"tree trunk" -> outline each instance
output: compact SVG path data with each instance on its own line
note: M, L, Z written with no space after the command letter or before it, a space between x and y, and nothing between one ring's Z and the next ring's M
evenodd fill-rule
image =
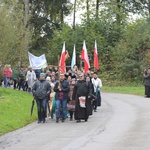
M29 0L24 0L24 5L25 11L24 24L26 27L27 25L29 14Z
M59 8L61 8L60 12L60 16L61 24L65 23L64 22L63 9L63 4L62 0L61 0L61 4L60 2L61 7Z
M149 18L150 16L150 0L148 0L148 6Z
M89 0L86 0L86 4L87 14L87 21L89 21Z
M98 20L99 14L99 4L100 0L96 0L96 20Z
M28 25L29 13L29 0L24 0L24 9L25 13L24 16L25 14L24 19L24 26L26 27L25 40L25 48L28 53L29 47L29 42L28 31L28 27L27 23Z
M120 8L121 10L120 3L121 3L120 0L117 0L117 7L116 18L117 24L119 27L121 22L121 18L120 15L121 13L120 10L121 12Z
M75 29L75 25L76 15L76 4L77 0L75 0L74 3L74 7L73 20L73 29Z

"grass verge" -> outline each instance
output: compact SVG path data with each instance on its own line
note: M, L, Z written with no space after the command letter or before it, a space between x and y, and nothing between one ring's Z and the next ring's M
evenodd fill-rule
M31 117L30 112L32 101L33 98L31 94L21 91L9 89L10 88L0 88L0 125L0 135L2 135L8 132L15 130L28 124L36 120L37 118L36 105L35 103L33 114Z
M102 91L107 92L119 93L126 94L131 94L135 95L144 96L144 86L140 85L142 86L138 85L140 86L132 86L134 87L130 86L118 86L114 87L108 86L104 86L102 87Z

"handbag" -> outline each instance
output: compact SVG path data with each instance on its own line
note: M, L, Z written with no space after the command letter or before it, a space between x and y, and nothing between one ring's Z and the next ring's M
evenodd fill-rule
M86 104L85 106L86 101L86 97L85 96L81 96L80 98L79 96L79 101L80 107L85 108L86 108Z
M72 100L68 102L67 105L67 109L70 111L75 111L75 101Z

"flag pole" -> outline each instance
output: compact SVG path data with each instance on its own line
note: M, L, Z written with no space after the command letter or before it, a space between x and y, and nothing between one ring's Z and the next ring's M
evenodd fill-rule
M58 54L58 79L59 83L58 86L60 86L60 65L59 67L60 56Z

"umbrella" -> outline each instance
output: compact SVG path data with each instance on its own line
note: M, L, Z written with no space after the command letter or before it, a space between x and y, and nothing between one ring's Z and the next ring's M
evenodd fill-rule
M97 106L101 106L101 102L100 95L99 86L97 86L96 91L97 102Z
M49 116L50 114L50 109L49 100L47 106L48 106Z
M99 87L98 85L96 88L96 97L98 97Z
M34 105L35 99L32 100L31 111L31 116L32 116Z

